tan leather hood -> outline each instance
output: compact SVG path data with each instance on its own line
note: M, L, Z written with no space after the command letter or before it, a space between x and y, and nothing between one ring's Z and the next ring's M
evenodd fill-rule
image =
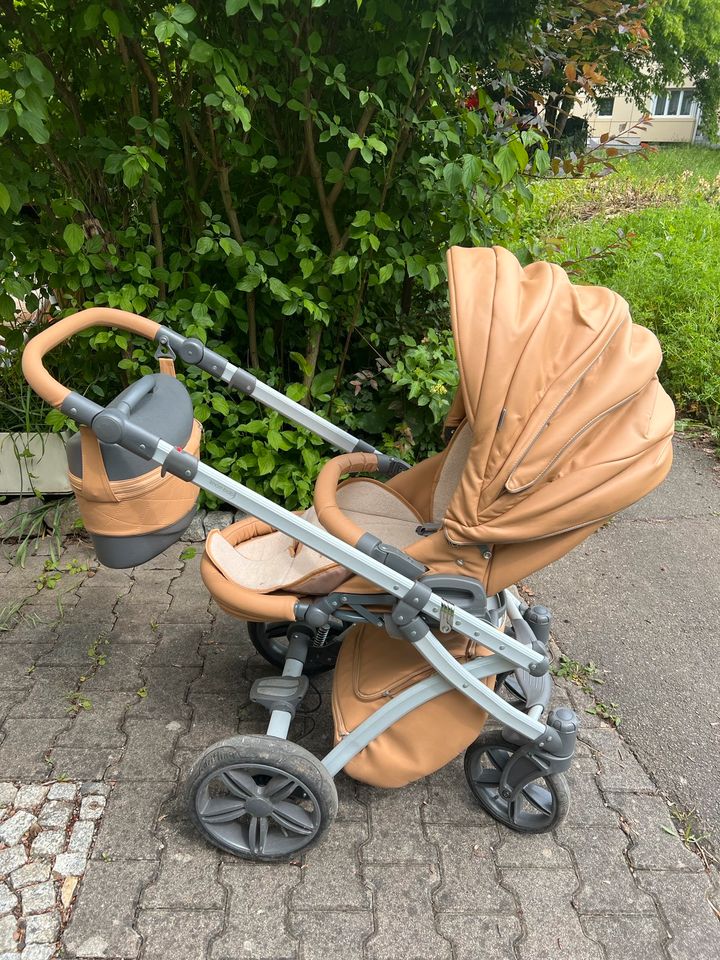
M598 522L640 498L660 483L670 468L675 409L656 378L662 352L652 332L632 323L627 302L606 288L574 285L559 265L538 262L524 268L505 248L453 248L448 253L450 307L460 376L462 407L473 428L473 443L467 465L447 511L444 527L450 541L504 543L539 539Z

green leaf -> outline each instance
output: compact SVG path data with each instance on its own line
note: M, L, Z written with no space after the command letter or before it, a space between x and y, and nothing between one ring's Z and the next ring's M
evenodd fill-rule
M2 184L0 184L0 208L3 213L7 213L10 206L11 200L10 195L6 187Z
M37 144L45 144L50 140L49 133L42 119L37 114L24 110L18 117L18 125L28 133Z
M224 237L218 243L227 256L234 256L238 257L242 256L242 248L238 242L234 238Z
M387 56L379 58L377 65L377 73L380 77L389 75L395 71L397 63L395 57Z
M317 53L321 46L321 38L320 34L315 30L308 38L308 47L313 54Z
M211 237L201 236L198 240L196 246L196 252L200 255L204 255L208 253L213 249L214 243Z
M466 226L462 223L456 223L452 228L449 237L449 243L451 246L459 244L466 238Z
M72 254L77 253L82 247L85 240L85 235L83 229L78 225L74 223L70 223L65 228L63 232L63 238L68 248Z
M232 16L236 14L247 6L248 0L226 0L226 16Z
M25 63L31 74L34 80L41 84L53 78L50 73L37 57L31 54L25 54Z
M103 19L107 25L113 37L118 37L120 34L120 24L118 16L112 9L104 9L102 15Z
M315 398L328 394L333 387L338 373L338 368L333 368L328 370L322 371L314 377L311 386L311 395Z
M385 264L380 270L378 275L380 284L387 282L392 276L394 271L394 264Z
M292 296L291 292L285 284L276 277L271 277L269 281L270 290L275 296L284 301L290 300Z
M312 369L307 362L304 356L297 352L290 352L290 358L296 362L301 370L304 376L310 376Z
M462 167L457 163L448 163L443 169L443 179L448 189L451 193L455 193L458 189L462 182Z
M478 156L471 154L466 154L463 159L462 176L462 181L463 185L466 189L470 189L477 181L481 179L483 172L483 167L482 160Z
M194 61L204 63L209 61L213 55L213 47L205 41L198 39L193 44L189 52L190 59Z
M304 279L308 279L312 274L314 270L314 262L307 258L303 258L300 262L300 268L303 278Z
M374 214L374 221L378 229L389 230L394 228L393 222L389 216L381 211Z
M0 111L0 137L4 135L8 128L9 124L9 112L5 110Z
M503 186L510 181L518 166L517 158L511 148L505 143L499 150L493 159L493 163L500 173Z
M190 4L180 3L175 6L171 15L172 19L179 23L184 24L192 22L196 16L196 12Z

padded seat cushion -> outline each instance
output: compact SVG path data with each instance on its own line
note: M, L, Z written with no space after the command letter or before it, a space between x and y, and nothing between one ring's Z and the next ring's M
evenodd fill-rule
M349 571L329 560L325 556L278 531L274 531L247 539L237 535L248 520L243 520L222 531L211 531L205 546L206 554L218 570L229 580L245 588L262 593L302 588L303 593L318 595L332 591L351 575ZM418 538L416 529L422 518L409 503L389 487L374 480L357 478L346 481L338 489L338 504L359 526L388 543L403 549ZM311 523L320 526L314 507L301 515Z

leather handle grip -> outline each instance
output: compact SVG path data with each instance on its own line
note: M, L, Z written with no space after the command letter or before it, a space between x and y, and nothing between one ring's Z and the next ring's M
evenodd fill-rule
M26 380L35 392L54 407L59 407L71 391L52 377L45 367L43 361L45 355L57 346L82 330L98 326L107 327L118 327L140 335L153 341L161 325L151 320L123 311L105 307L97 307L82 311L54 322L30 340L24 348L22 359L22 369Z
M355 452L338 456L328 461L321 470L316 481L314 496L314 505L319 521L325 529L351 546L355 546L359 540L366 532L345 515L338 505L336 496L339 479L343 474L357 472L380 472L378 457L376 453Z

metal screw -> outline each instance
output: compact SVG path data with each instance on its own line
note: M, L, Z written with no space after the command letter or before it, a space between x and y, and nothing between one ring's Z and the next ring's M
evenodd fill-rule
M464 560L460 559L457 559L455 563L459 566L464 566Z
M488 548L488 550L483 550L482 553L483 558L487 560L491 559L491 552Z

